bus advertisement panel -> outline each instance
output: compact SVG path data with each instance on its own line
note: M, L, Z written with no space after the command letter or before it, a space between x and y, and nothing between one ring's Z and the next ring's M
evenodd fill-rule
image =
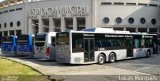
M55 60L55 40L56 32L50 32L48 33L37 33L35 36L35 44L34 42L35 45L34 50L35 52L34 57L37 58L41 59L42 61L42 59L47 60Z
M16 55L17 43L17 37L15 36L5 36L3 37L2 38L2 47L1 51L3 55Z
M33 35L29 35L21 34L23 35L19 35L17 38L17 54L20 55L26 55L33 56L33 50L34 36Z

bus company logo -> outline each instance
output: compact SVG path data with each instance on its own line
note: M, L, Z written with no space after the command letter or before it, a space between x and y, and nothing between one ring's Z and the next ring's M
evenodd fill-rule
M105 37L131 37L132 38L134 36L128 35L110 35L106 34Z
M153 38L153 36L144 36L144 38Z
M83 34L83 36L94 36L94 34Z

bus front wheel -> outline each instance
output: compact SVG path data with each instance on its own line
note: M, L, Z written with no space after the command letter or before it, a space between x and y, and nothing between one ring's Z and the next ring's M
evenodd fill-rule
M103 63L104 65L105 60L105 56L102 54L101 53L98 57L98 64L102 65Z
M113 53L112 52L109 56L109 62L113 63L114 62L116 61L116 55Z

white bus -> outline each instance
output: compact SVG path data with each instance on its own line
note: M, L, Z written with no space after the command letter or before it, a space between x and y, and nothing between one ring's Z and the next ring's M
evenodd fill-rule
M35 45L34 49L34 53L35 51L34 56L36 58L47 60L55 60L55 40L56 32L50 32L48 33L37 33L35 36L35 40L34 45L35 43L34 47Z
M143 57L148 57L153 53L154 45L154 41L156 41L157 34L148 34L136 33L132 33L125 31L114 31L110 29L101 28L97 28L95 29L87 29L84 31L75 31L63 32L57 33L56 38L56 61L62 63L78 64L82 64L97 63L102 64L105 62L114 62L118 60L134 58Z

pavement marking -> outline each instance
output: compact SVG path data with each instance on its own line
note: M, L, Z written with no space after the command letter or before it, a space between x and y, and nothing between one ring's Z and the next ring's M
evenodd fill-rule
M153 65L153 66L141 68L133 71L138 71L150 68L152 68L160 65Z

